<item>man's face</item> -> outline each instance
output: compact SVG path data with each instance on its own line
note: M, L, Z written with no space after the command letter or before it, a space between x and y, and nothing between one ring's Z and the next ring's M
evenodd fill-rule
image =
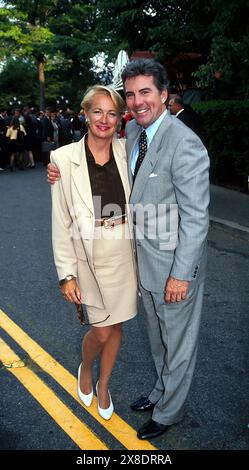
M182 108L179 105L174 102L174 99L170 99L169 104L169 109L171 114L173 115L177 114L177 112Z
M167 98L167 91L160 92L155 85L153 76L138 75L137 77L129 78L125 81L125 93L127 106L133 118L135 118L138 124L145 128L157 120L158 117L162 114L165 109L165 102Z

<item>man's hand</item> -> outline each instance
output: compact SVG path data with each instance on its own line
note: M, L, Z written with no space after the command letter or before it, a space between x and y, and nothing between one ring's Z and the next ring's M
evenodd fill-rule
M58 168L54 165L50 163L49 163L47 167L47 179L48 183L53 184L61 178L61 176Z
M81 304L81 296L79 287L75 279L72 279L72 280L65 282L61 287L61 292L65 300L66 300L72 303Z
M189 281L179 280L175 278L170 276L167 280L166 282L165 289L165 299L166 303L171 303L178 302L184 300L185 300L187 294L189 283Z

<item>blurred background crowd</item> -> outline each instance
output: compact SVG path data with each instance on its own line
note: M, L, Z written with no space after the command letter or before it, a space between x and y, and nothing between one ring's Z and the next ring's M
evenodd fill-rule
M33 108L25 107L12 110L4 108L0 109L0 171L7 169L14 171L17 167L20 171L26 168L34 169L37 161L41 161L45 167L49 161L49 157L50 151L67 144L80 140L87 130L83 111L76 113L69 109L64 112L47 108L43 111L38 112Z

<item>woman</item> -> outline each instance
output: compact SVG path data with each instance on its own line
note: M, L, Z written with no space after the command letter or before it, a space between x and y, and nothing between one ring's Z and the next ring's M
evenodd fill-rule
M114 410L109 388L109 381L121 343L122 331L122 322L133 318L136 313L136 280L134 254L131 237L132 225L128 207L129 187L126 156L124 142L113 137L118 128L125 105L119 94L106 87L97 85L88 90L81 104L84 110L88 124L88 133L78 142L63 147L51 153L51 160L59 169L61 177L52 188L53 215L52 220L54 258L58 273L62 294L65 299L77 305L85 304L91 326L82 342L82 360L78 372L78 395L86 406L90 406L93 398L93 361L100 355L100 375L96 387L99 414L105 419L110 419Z
M13 117L10 126L7 130L6 137L10 139L10 143L11 147L10 148L11 152L10 161L10 170L13 171L14 167L15 157L17 153L18 156L18 162L19 170L23 170L23 159L24 145L26 133L25 129L22 124L20 124L18 117Z

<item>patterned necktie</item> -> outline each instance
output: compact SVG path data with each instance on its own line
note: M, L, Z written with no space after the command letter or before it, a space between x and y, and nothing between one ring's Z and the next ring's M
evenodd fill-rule
M138 157L136 163L134 174L134 181L136 177L139 169L142 163L147 151L147 139L146 130L143 130L140 135L139 142L139 152Z

